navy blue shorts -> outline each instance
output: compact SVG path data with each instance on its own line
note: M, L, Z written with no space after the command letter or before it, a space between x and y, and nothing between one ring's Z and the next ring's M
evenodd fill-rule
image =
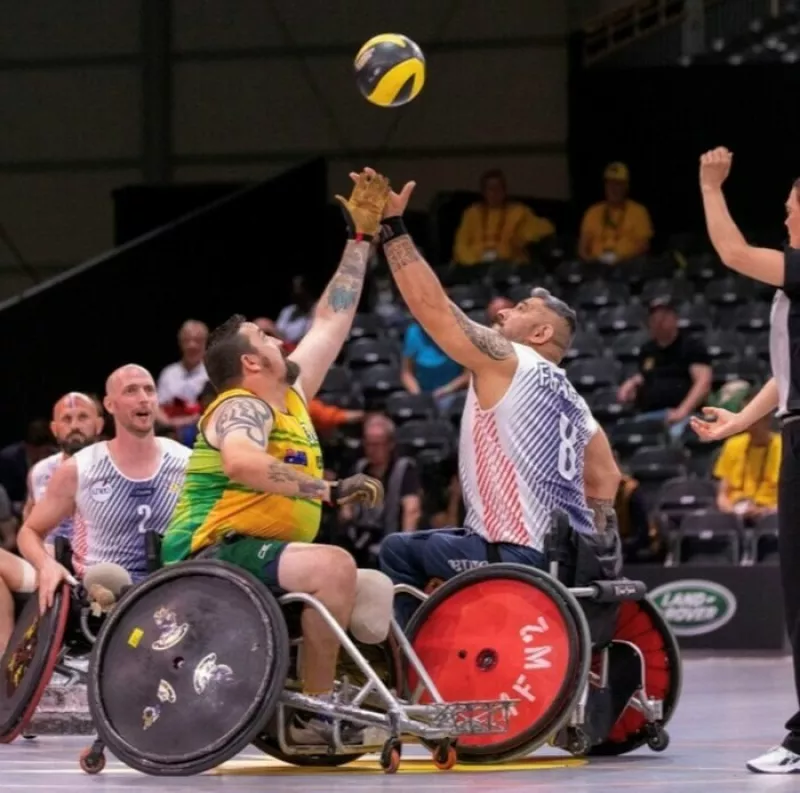
M506 543L493 544L494 559L490 558L490 544L480 536L465 529L440 529L420 532L391 534L382 541L379 554L380 569L396 584L407 584L423 590L432 579L447 580L464 571L488 565L492 561L521 564L541 569L546 569L546 559L543 553L532 548ZM398 621L403 629L420 602L408 595L400 595L395 598L395 613Z

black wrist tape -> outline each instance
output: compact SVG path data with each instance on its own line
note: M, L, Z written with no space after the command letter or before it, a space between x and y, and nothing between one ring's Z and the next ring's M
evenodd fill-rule
M380 240L381 244L385 244L395 238L399 236L407 235L409 233L401 216L394 216L383 219L381 227Z

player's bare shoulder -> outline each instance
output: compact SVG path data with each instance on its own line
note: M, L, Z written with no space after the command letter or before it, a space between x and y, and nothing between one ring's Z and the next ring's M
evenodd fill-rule
M233 396L220 403L208 418L205 425L205 435L211 445L218 448L225 439L235 434L242 435L252 442L266 447L273 418L272 410L266 402L254 396Z

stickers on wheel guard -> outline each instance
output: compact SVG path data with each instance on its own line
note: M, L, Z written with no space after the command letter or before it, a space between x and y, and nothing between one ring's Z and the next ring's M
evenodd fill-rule
M231 667L224 664L218 665L216 653L211 653L203 658L195 669L193 676L193 681L194 689L198 695L204 694L208 687L211 685L229 681L233 679L233 671Z
M160 629L161 633L158 639L151 644L151 649L155 651L166 651L176 646L185 636L189 628L189 623L183 623L178 626L177 617L174 612L161 606L154 614L154 619L156 626Z

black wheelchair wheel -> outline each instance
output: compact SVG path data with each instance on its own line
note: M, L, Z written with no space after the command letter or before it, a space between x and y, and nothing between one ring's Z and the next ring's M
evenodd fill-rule
M189 561L160 570L126 593L105 621L99 633L90 664L88 692L89 706L100 740L127 766L148 774L162 776L189 776L216 767L241 751L259 733L275 711L285 681L289 655L288 635L280 606L264 585L244 570L218 561Z
M636 646L643 655L645 664L645 689L648 697L662 700L663 718L657 725L648 724L644 716L631 706L625 707L626 700L620 703L623 709L605 740L593 746L587 754L591 756L618 756L632 752L646 744L652 744L654 749L661 750L663 729L670 721L679 701L682 687L682 665L680 651L676 637L657 608L651 601L646 600L622 603L613 641L627 642ZM609 672L610 680L613 684L614 673L613 667Z
M281 749L277 738L274 720L253 740L253 745L266 754L285 763L303 767L336 767L352 762L363 755L360 753L337 755L324 752L311 755L286 754ZM401 668L399 651L391 637L386 641L376 645L365 645L355 642L357 647L371 667L390 690L399 690L401 685ZM349 686L360 687L365 681L364 675L355 663L341 650L337 673L337 680L347 679ZM293 668L289 675L297 681L297 670ZM289 625L294 624L290 618ZM293 686L293 681L288 684Z
M0 743L11 743L23 732L31 720L52 676L63 644L70 605L70 588L64 584L55 594L53 605L44 615L40 615L38 598L35 594L17 600L14 605L18 607L14 630L0 662Z
M459 762L484 764L504 762L529 754L550 738L571 716L588 678L591 646L587 623L576 600L565 588L547 574L527 566L502 563L465 571L438 587L413 615L405 631L414 649L445 701L516 699L507 734L461 735L456 744ZM410 664L405 671L410 696L419 681ZM432 699L426 694L421 701L428 704Z

